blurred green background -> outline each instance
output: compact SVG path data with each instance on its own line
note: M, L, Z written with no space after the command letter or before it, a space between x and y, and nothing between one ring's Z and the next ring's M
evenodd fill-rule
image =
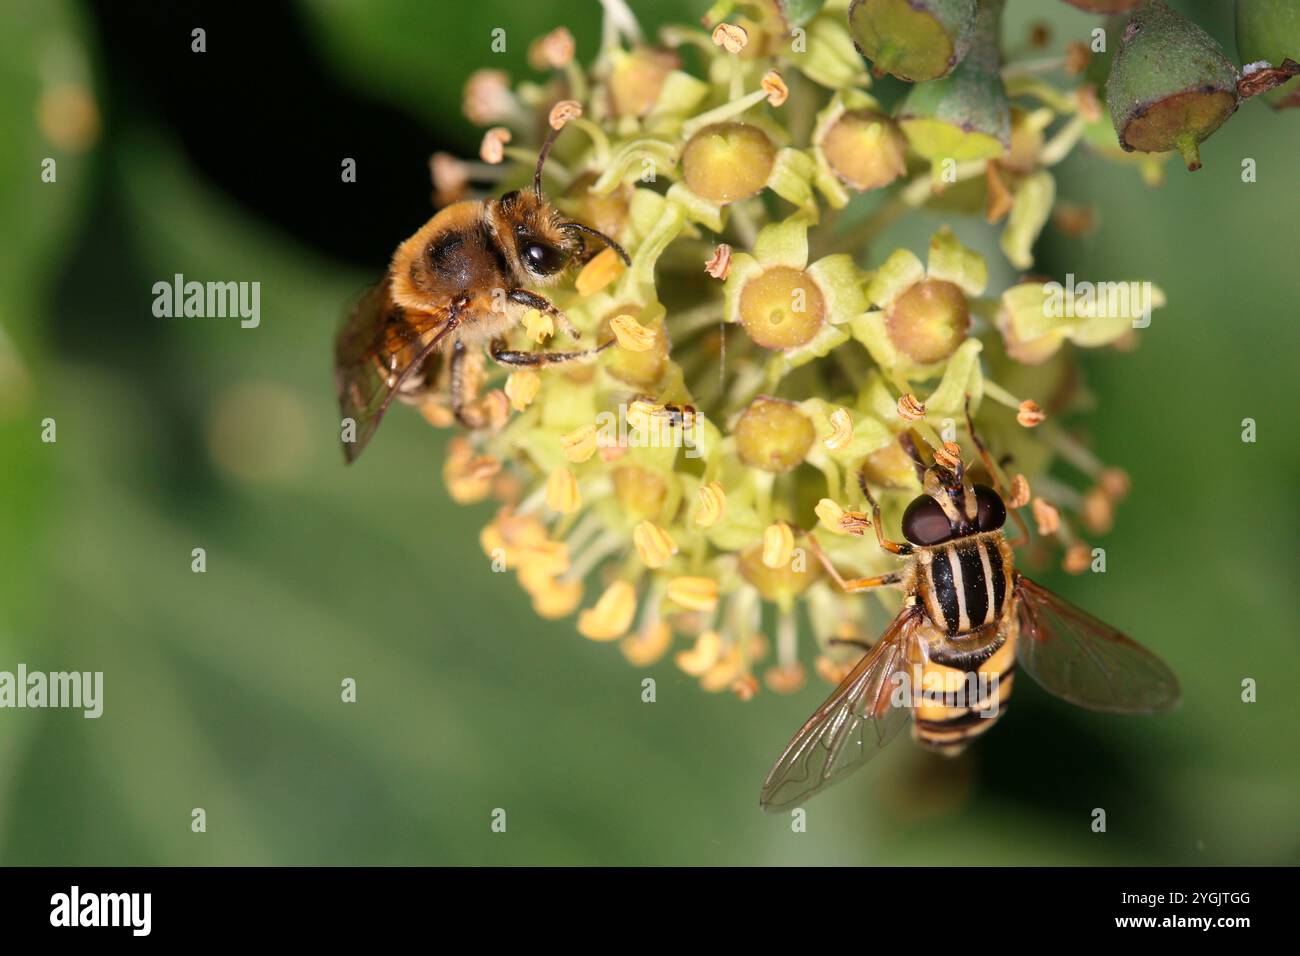
M459 115L460 88L470 69L494 65L524 76L527 40L566 23L589 59L598 38L597 2L444 4L310 0L232 19L202 4L173 4L165 19L137 4L50 2L0 5L0 204L5 230L0 271L0 669L104 670L105 716L90 721L73 711L0 711L0 862L7 864L1295 864L1298 850L1297 657L1297 265L1300 117L1249 104L1203 147L1204 169L1192 176L1171 164L1162 189L1080 151L1057 171L1062 198L1095 205L1101 229L1085 240L1045 234L1036 268L1047 275L1153 279L1169 296L1134 352L1085 355L1098 454L1130 470L1134 488L1105 547L1109 572L1047 582L1159 652L1181 675L1185 702L1172 716L1146 720L1081 713L1022 682L1007 720L956 763L943 764L902 741L862 774L811 803L806 834L757 810L758 786L771 762L827 689L815 680L794 697L707 695L667 660L652 668L659 701L640 702L641 672L563 623L539 621L510 577L491 575L476 540L491 507L454 507L439 479L444 434L399 409L357 467L342 466L328 356L342 303L377 276L393 246L430 213L426 161L433 147L474 155L478 137ZM260 328L220 319L154 319L151 285L174 274L262 282ZM323 126L346 144L353 114L370 118L351 155L382 156L408 178L375 183L374 164L358 163L364 204L338 186L339 155L310 145ZM156 98L200 68L233 85L220 118L161 110ZM1007 38L1023 37L1032 18L1051 23L1056 49L1097 22L1060 2L1011 0ZM327 117L338 94L365 106L285 136L239 122L260 86L293 131L296 106ZM303 191L310 215L267 214L229 183L256 185L259 172ZM1181 3L1233 53L1228 3ZM645 26L698 17L706 3L633 3ZM404 209L405 223L378 242L366 230L368 202ZM278 60L277 47L309 58L333 85L323 91ZM183 143L179 122L227 142L218 158ZM921 218L896 234L915 248L940 220ZM191 26L208 26L209 60L189 53ZM996 233L975 222L959 233L992 251ZM511 37L506 54L489 53L489 31L502 25ZM358 703L340 703L342 678L358 680ZM1090 831L1092 808L1107 809L1108 833ZM508 811L508 833L489 831L494 807ZM1257 160L1258 183L1242 184L1242 158ZM57 159L57 183L40 181L42 158ZM45 417L57 419L57 444L39 441ZM207 810L207 833L190 832L193 807ZM1240 701L1244 677L1258 681L1258 703ZM194 547L207 549L207 573L190 572ZM1258 442L1240 440L1245 417L1258 422ZM240 54L260 33L265 59Z

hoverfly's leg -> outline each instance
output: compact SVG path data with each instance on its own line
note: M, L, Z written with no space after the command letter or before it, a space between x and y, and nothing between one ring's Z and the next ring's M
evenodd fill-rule
M525 289L512 289L507 292L507 299L511 302L531 308L551 317L566 335L576 341L581 338L581 334L564 312L543 296Z
M858 475L859 486L872 510L872 521L879 546L884 550L895 555L905 556L913 553L913 547L910 543L889 541L885 538L882 524L880 507L869 489L865 476L859 470Z
M994 488L1005 504L1010 500L1000 477L1000 470L995 464L990 453L976 432L970 408L970 394L965 397L964 409L968 431L975 445L986 470L994 484ZM1029 535L1027 527L1018 510L1008 506L1008 510L1018 526L1019 533L1016 539L1009 542L1013 548L1018 548L1028 543Z
M805 537L812 551L827 572L840 588L847 593L852 593L878 587L899 585L902 581L902 573L892 572L878 576L844 579L836 569L811 533L806 533Z
M489 354L492 359L502 365L509 367L540 367L560 364L597 355L613 344L617 340L613 339L593 349L565 352L539 352L510 350L506 348L506 342L498 337L489 344Z

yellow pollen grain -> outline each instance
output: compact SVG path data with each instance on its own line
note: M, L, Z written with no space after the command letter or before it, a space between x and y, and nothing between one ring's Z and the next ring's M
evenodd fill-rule
M822 526L833 533L838 534L846 533L840 526L840 522L845 514L844 508L830 498L821 498L813 510Z
M494 127L486 131L481 142L479 154L483 162L493 165L500 164L504 159L504 146L512 140L512 132L504 127Z
M623 271L625 267L622 261L612 248L605 248L588 262L579 273L575 281L575 289L581 297L591 296L610 285Z
M705 264L705 270L707 274L716 279L725 280L729 273L733 250L729 244L721 243L716 246L712 256Z
M636 609L636 595L634 587L628 582L620 580L613 583L604 591L593 607L582 611L578 618L577 627L579 633L590 639L600 641L614 640L625 635L631 625Z
M926 414L925 404L921 402L913 395L909 393L900 398L897 403L897 410L900 417L907 422L922 420Z
M524 316L522 322L527 335L537 344L541 344L554 334L554 323L552 318L535 309L529 309Z
M548 115L548 122L551 127L556 130L562 129L566 123L583 115L582 106L576 100L563 100L556 103Z
M806 678L804 668L798 662L790 664L771 667L764 673L764 680L771 691L780 694L793 694L803 687Z
M533 611L546 620L554 620L566 617L576 610L582 599L583 590L581 581L567 582L552 578L548 586L535 589L531 592Z
M567 468L561 468L551 473L547 481L546 490L546 504L552 510L562 514L571 514L580 507L581 499L576 479L571 470Z
M716 606L718 598L718 582L710 578L695 576L680 576L669 581L666 592L669 599L683 608L705 612L712 611Z
M852 419L848 411L842 407L835 410L830 416L830 421L833 431L824 441L826 448L832 451L840 450L848 445L853 439L854 431Z
M1016 509L1023 507L1031 500L1032 492L1028 481L1023 474L1018 473L1012 481L1009 499L1006 503L1009 508Z
M745 29L737 25L723 22L717 25L710 36L714 44L724 49L729 53L736 54L743 50L748 41L748 34Z
M674 659L678 667L691 676L700 677L713 666L722 654L722 643L720 635L715 630L706 630L699 635L694 646L689 650L678 652Z
M778 569L788 566L793 552L794 538L790 526L784 522L776 522L765 529L763 537L763 545L761 558L764 565L772 569Z
M642 626L637 633L625 637L620 643L620 650L628 661L635 666L647 666L656 662L670 649L673 638L673 633L667 622L656 621L651 624Z
M632 315L620 315L611 320L610 327L616 338L620 348L633 352L645 352L654 346L655 334L653 330L639 324Z
M1032 502L1032 512L1039 534L1045 536L1055 534L1061 524L1058 510L1047 502L1040 498L1034 498Z
M540 375L533 369L519 369L510 373L505 384L504 390L512 408L517 411L523 411L531 404L539 392L541 381Z
M1040 406L1032 400L1025 400L1020 403L1017 415L1017 420L1020 425L1027 428L1035 427L1044 421L1046 416Z
M761 79L760 86L767 95L767 100L772 107L779 107L785 103L789 94L788 87L779 73L774 70L768 70Z
M652 522L644 520L636 525L633 531L633 542L640 558L647 567L654 569L662 567L678 550L675 542L668 532Z
M594 424L587 424L565 434L560 439L562 450L567 460L573 463L582 463L590 459L597 449L597 430Z
M726 494L720 483L714 481L701 486L697 492L697 507L694 518L695 524L699 527L705 529L712 527L724 516L726 508Z

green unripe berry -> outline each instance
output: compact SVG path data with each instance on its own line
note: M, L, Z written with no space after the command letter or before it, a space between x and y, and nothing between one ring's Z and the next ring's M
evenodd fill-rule
M877 69L911 82L929 81L948 75L967 53L975 21L976 0L853 0L849 10L849 27L856 47Z
M912 147L918 154L934 163L949 159L961 161L1000 157L1008 148L1010 140L1010 110L1001 74L1000 31L1003 0L986 0L980 6L969 52L951 74L939 80L915 85L899 107L897 118Z
M1237 72L1216 41L1195 24L1157 0L1145 0L1124 31L1107 84L1107 102L1120 144L1127 151L1162 152L1178 149L1189 170L1200 169L1199 146L1238 108Z
M733 432L738 455L746 465L779 474L792 470L804 460L816 437L815 426L794 402L761 396L753 401L742 414Z

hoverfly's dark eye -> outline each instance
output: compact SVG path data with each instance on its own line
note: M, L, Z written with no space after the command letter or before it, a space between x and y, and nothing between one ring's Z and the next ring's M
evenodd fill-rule
M936 500L928 495L921 495L912 501L905 511L902 522L903 535L912 544L925 546L938 544L951 539L955 534L947 516Z
M974 486L978 509L976 522L978 530L982 532L997 530L1004 526L1007 516L1006 507L1000 496L993 489L986 486L978 484Z
M560 251L551 246L536 242L524 244L523 251L523 257L529 270L538 275L552 275L559 271L564 266L564 257Z

